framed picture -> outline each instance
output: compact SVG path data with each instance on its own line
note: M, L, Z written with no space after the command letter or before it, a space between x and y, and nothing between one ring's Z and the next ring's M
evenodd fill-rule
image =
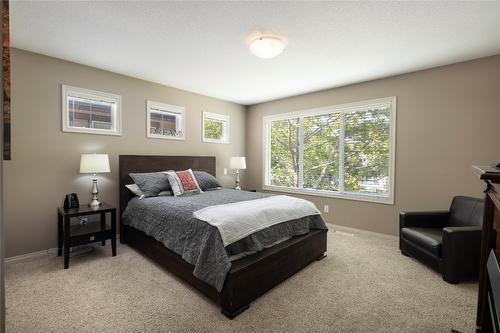
M168 139L179 140L185 140L185 108L183 107L147 100L147 137L150 138Z
M210 143L229 143L229 115L224 115L206 112L203 112L203 120L202 141Z
M62 131L67 132L109 135L121 135L121 96L114 94L65 85L62 85Z

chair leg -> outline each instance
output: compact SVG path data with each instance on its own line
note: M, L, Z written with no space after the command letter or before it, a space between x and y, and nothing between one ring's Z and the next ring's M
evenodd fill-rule
M223 307L222 306L221 313L229 319L231 320L249 308L249 306L250 305L246 304L237 309L233 311L228 310Z
M402 250L401 249L401 253L403 256L410 257L410 255Z
M450 284L459 284L460 282L460 280L449 279L443 276L442 279L446 282Z

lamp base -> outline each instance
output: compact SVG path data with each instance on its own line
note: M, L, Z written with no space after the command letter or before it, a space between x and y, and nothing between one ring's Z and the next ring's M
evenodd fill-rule
M89 204L88 206L94 208L96 208L100 206L101 204L102 203L98 201L97 198L93 198Z
M235 184L235 188L233 189L237 190L241 190L241 188L239 184L240 184L239 171L240 170L236 169L236 175Z
M90 203L89 202L89 207L94 208L98 208L101 204L98 200L98 196L97 196L99 192L98 193L97 181L97 177L93 178L93 184L91 194L92 192L92 199Z

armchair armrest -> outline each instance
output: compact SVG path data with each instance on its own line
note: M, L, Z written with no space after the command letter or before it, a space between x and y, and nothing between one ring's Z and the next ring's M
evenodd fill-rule
M480 250L482 226L466 226L464 227L445 227L443 230L442 255L443 263L443 278L448 281L456 281L466 279L476 279L479 272Z
M449 216L449 211L428 211L426 212L400 212L399 220L400 222L400 229L407 227L412 227L435 228L443 228L446 224L448 220Z

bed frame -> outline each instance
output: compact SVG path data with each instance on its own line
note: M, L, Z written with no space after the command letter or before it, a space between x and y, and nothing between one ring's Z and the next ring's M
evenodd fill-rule
M292 238L279 244L233 262L225 280L223 288L220 293L214 287L199 279L192 274L194 266L183 260L181 256L168 249L161 243L137 229L123 224L121 216L133 194L124 186L133 182L128 173L135 172L152 172L168 170L176 170L193 169L216 175L216 162L215 157L201 156L160 156L138 155L119 155L119 201L120 241L134 248L188 283L219 304L222 308L221 312L231 320L249 307L249 303L312 262L325 257L327 238L327 230L311 230L308 234Z

